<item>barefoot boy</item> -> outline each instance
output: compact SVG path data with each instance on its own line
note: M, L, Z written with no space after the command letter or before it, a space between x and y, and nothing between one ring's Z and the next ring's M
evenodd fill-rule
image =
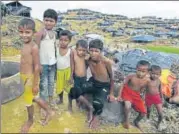
M161 89L161 83L159 78L161 74L161 68L159 66L153 65L151 66L150 75L150 82L148 84L145 97L145 100L147 108L147 118L151 117L150 116L150 109L153 104L154 104L157 110L158 114L158 117L157 130L161 122L163 117L162 110L162 105L163 95Z
M90 128L97 128L98 122L99 122L98 117L102 112L103 110L104 101L107 100L107 95L110 93L109 99L112 101L116 100L115 99L113 95L114 82L113 81L112 71L111 67L110 60L105 57L102 55L103 43L102 41L98 39L93 39L95 40L90 41L89 46L90 60L89 58L88 64L91 71L92 76L89 81L93 82L93 86L88 93L91 93L93 96L93 106L94 110L93 114L93 118L89 125Z
M88 45L87 41L83 40L79 40L76 45L76 49L74 51L73 49L74 59L74 71L73 75L74 79L74 86L71 90L69 96L70 100L71 100L69 104L69 109L71 112L72 108L72 99L75 99L79 102L77 103L83 104L87 107L88 111L88 121L90 122L92 120L92 116L93 108L91 104L88 101L83 95L85 92L85 87L84 87L87 82L86 77L87 79L87 68L85 58L87 52L88 46Z
M40 70L39 57L39 51L38 46L34 43L32 39L35 29L35 24L33 20L27 18L22 20L21 20L18 27L19 34L23 41L24 45L21 51L20 70L20 76L24 86L24 101L26 104L28 115L28 119L26 123L22 126L21 133L27 133L32 125L33 124L34 108L33 104L32 103L33 101L37 103L39 106L45 110L47 114L44 123L43 121L43 125L47 124L53 112L48 107L47 103L40 99L35 97L38 93L39 87L39 74Z
M46 101L52 106L54 105L53 96L54 91L54 87L56 68L56 33L52 30L56 23L57 19L57 13L55 10L51 9L47 9L44 13L43 17L44 25L45 27L36 34L36 42L39 47L40 61L42 68L40 76L40 97Z
M141 97L140 95L142 91L146 88L149 81L149 78L146 76L148 73L149 68L150 64L146 61L142 60L137 63L136 72L136 74L131 75L127 76L125 80L124 85L120 91L119 89L119 95L117 99L118 99L118 101L124 100L125 114L125 118L124 127L128 129L130 125L129 122L129 117L131 105L139 114L138 116L134 121L134 125L140 129L142 131L139 125L140 120L143 118L146 113L146 110L144 102Z

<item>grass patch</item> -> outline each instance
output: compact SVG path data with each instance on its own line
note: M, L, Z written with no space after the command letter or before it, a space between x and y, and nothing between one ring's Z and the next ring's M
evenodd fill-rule
M168 46L159 46L147 45L145 46L140 46L140 48L147 49L152 51L161 52L171 53L175 54L179 54L179 48L178 47Z

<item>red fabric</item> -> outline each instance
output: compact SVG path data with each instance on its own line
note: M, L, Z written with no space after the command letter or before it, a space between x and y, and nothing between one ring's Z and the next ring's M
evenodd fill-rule
M146 94L145 97L146 106L149 107L151 107L152 104L156 105L157 104L161 104L162 102L160 95L160 94L153 95L149 94Z
M125 85L124 85L123 89L122 94L121 96L124 101L130 101L135 110L141 113L145 113L145 114L147 113L146 110L145 104L140 95L140 92L139 92L132 90L127 84Z

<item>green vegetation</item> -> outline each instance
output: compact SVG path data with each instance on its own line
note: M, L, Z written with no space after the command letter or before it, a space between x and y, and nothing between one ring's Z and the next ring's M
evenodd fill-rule
M170 53L179 54L179 47L167 46L159 46L161 45L157 46L151 45L148 45L144 46L140 46L140 48L151 50L151 51L162 52Z

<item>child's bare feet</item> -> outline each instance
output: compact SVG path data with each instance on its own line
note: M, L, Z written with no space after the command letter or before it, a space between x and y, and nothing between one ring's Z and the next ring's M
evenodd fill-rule
M126 122L125 123L124 121L123 126L125 129L129 129L130 128L130 124Z
M52 108L56 106L54 105L56 105L54 100L51 100L49 103Z
M40 113L41 119L45 119L46 115L46 111L45 110L41 108L40 111Z
M57 100L56 104L58 105L63 104L63 101L61 100Z
M29 130L33 123L33 120L28 120L28 121L24 123L21 129L21 133L24 133L22 134L27 133L28 133Z
M97 129L100 125L99 119L95 116L94 115L90 123L89 124L89 128L93 129Z
M49 121L50 121L55 114L55 112L51 110L51 111L46 114L45 120L40 123L44 126L47 125Z
M142 133L143 131L141 127L138 122L135 122L134 120L134 124Z
M93 117L93 108L90 108L88 112L88 118L87 116L88 122L89 123L92 121Z
M69 113L72 113L73 112L72 107L73 106L68 105L68 109Z
M157 122L156 127L159 131L161 129L161 125L160 124L162 123L158 123Z

